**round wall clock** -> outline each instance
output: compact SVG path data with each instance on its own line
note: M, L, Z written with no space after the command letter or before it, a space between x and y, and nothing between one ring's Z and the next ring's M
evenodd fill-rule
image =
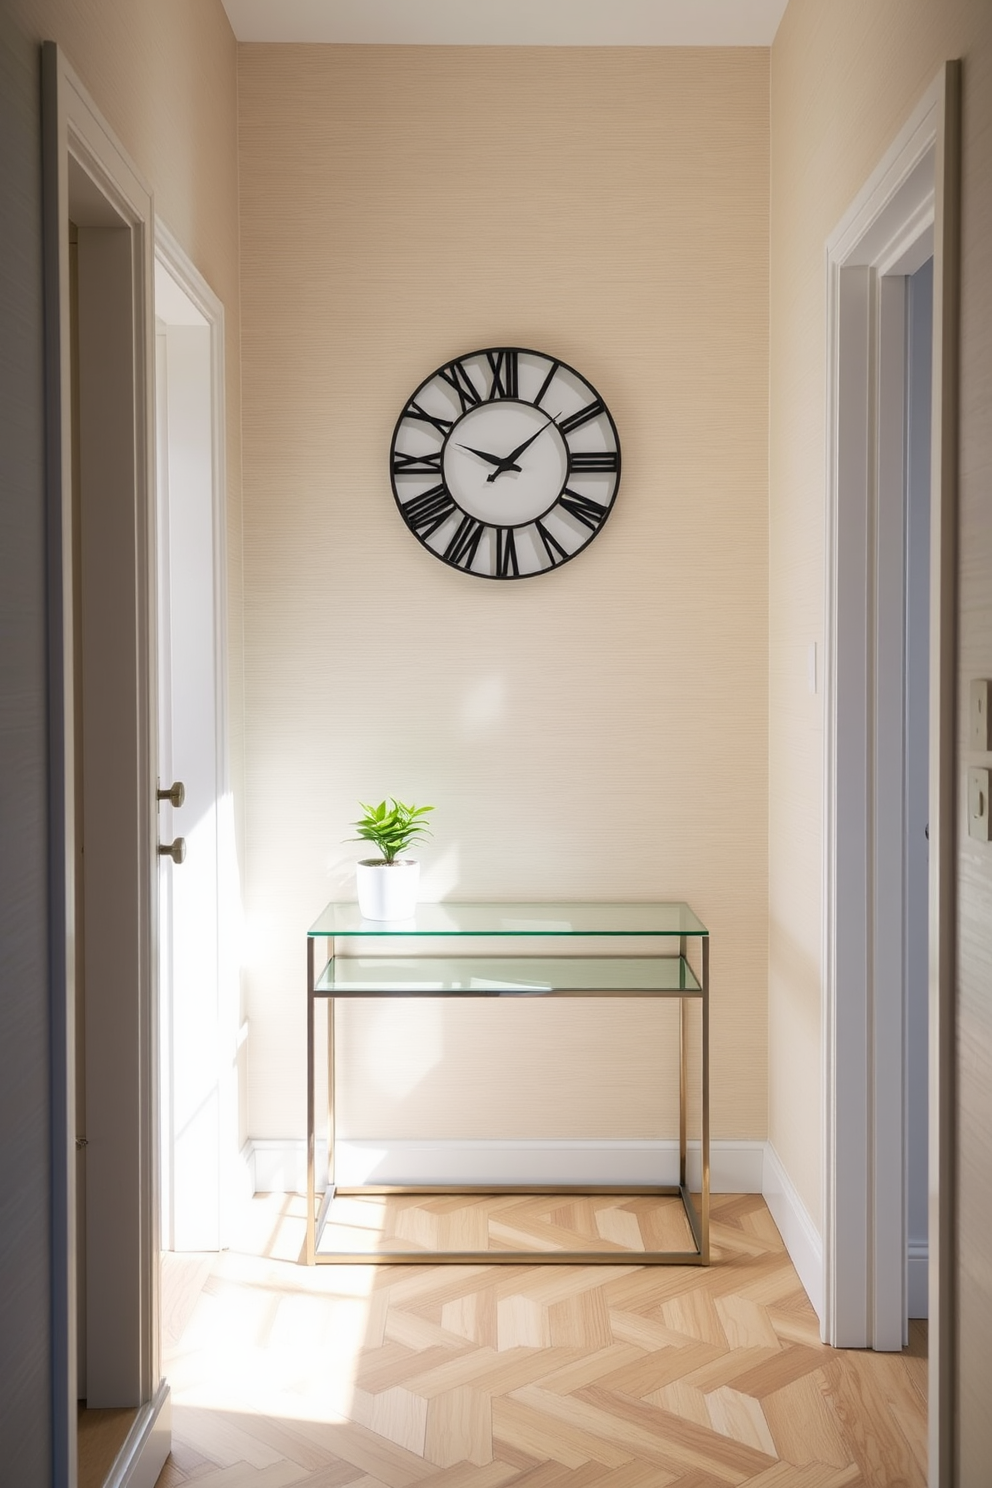
M392 487L401 516L413 535L438 559L469 574L494 579L519 579L547 572L577 556L599 533L613 506L620 481L620 447L616 426L602 398L584 377L554 357L525 349L500 347L470 353L446 363L422 382L402 411L395 428L390 455Z

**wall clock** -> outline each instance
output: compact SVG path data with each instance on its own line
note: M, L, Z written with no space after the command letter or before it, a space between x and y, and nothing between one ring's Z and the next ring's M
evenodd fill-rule
M620 446L616 426L602 398L585 378L557 358L521 348L499 347L472 352L446 363L422 382L404 408L396 424L390 454L392 488L402 518L415 537L438 559L471 575L494 579L520 579L548 572L580 554L600 532L614 504L620 480Z

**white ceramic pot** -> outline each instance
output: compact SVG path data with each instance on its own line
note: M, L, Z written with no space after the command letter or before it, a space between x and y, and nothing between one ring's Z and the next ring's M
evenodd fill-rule
M358 861L356 865L357 895L362 917L370 920L393 921L407 920L414 917L418 897L420 865L416 860L395 860L391 865L380 859Z

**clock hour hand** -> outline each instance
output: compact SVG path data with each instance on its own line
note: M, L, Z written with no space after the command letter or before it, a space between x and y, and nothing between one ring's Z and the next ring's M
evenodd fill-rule
M464 449L496 467L494 474L498 474L505 470L515 469L519 471L519 467L513 463L514 456L507 457L499 456L460 443L458 447Z

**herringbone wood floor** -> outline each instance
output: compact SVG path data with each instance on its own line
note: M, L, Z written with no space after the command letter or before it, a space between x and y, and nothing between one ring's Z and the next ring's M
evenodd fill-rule
M894 1488L925 1484L925 1325L902 1355L833 1351L819 1344L816 1319L760 1196L716 1196L713 1226L715 1261L711 1268L579 1267L299 1267L303 1201L278 1195L252 1203L244 1243L218 1257L167 1257L165 1297L166 1368L174 1393L174 1450L157 1488L288 1488L690 1488ZM562 1201L561 1197L505 1206L499 1222L532 1234L543 1226L562 1234L633 1244L654 1225L644 1199ZM357 1226L431 1243L438 1230L469 1224L449 1201L426 1201L418 1218L407 1200L391 1216Z

